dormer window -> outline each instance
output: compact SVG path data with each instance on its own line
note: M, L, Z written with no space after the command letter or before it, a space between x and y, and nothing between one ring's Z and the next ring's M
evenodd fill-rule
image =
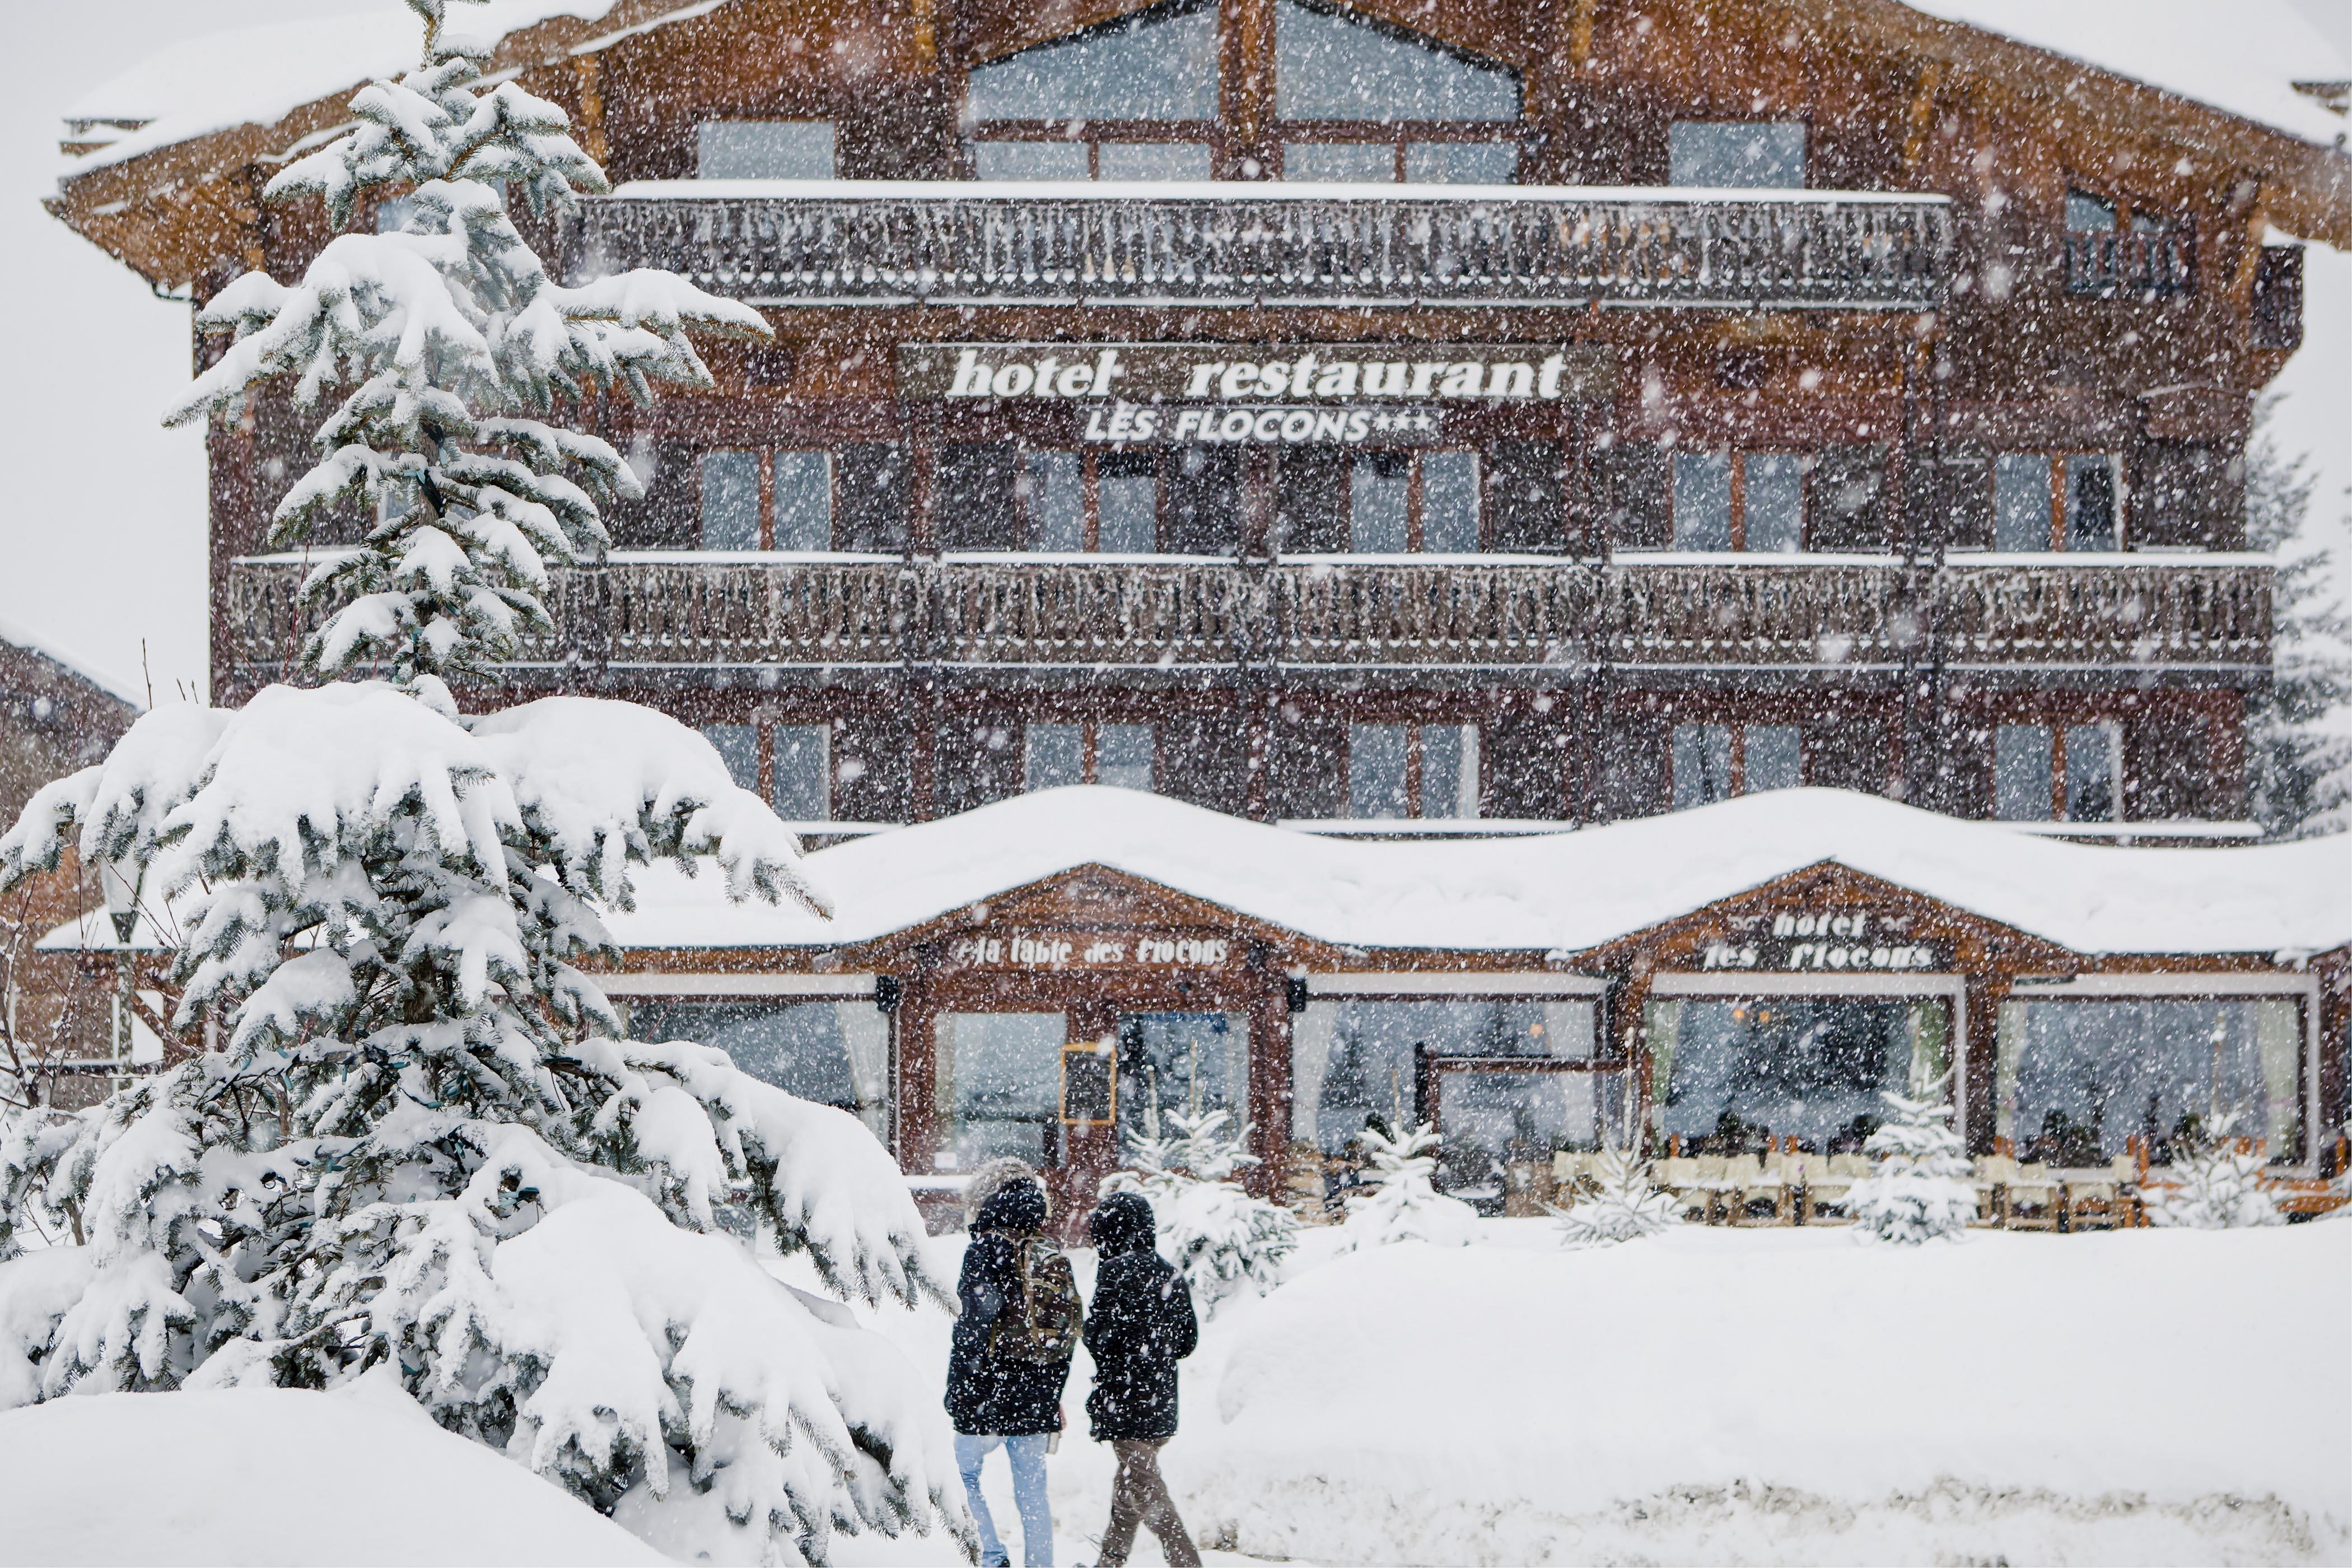
M1283 138L1281 174L1286 180L1500 184L1517 180L1517 126L1521 115L1521 86L1515 71L1356 15L1276 0L1276 103Z
M975 177L985 180L1206 180L1212 174L1211 149L1217 100L1217 13L1213 5L1188 3L1155 8L976 67L968 76L968 152Z
M1672 186L1719 189L1802 189L1806 184L1806 127L1803 121L1675 121L1669 129L1669 183Z

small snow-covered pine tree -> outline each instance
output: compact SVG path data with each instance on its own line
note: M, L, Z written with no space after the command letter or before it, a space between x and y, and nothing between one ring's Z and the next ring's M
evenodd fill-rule
M1437 1193L1433 1184L1439 1137L1433 1126L1422 1123L1391 1136L1369 1127L1361 1136L1373 1163L1373 1191L1347 1198L1349 1213L1341 1226L1340 1251L1419 1239L1439 1246L1468 1246L1476 1237L1476 1212L1460 1200Z
M1262 1295L1277 1282L1280 1263L1297 1247L1297 1219L1287 1209L1248 1194L1230 1178L1259 1161L1245 1152L1246 1128L1231 1131L1229 1111L1170 1112L1174 1135L1162 1136L1156 1107L1148 1107L1145 1126L1127 1139L1130 1168L1104 1178L1101 1192L1136 1191L1153 1204L1159 1249L1184 1276L1204 1313L1213 1313L1219 1303L1247 1289Z
M1591 1177L1592 1191L1580 1193L1568 1207L1547 1206L1558 1217L1563 1247L1579 1248L1610 1245L1655 1235L1682 1222L1674 1197L1654 1184L1649 1164L1626 1149L1611 1148L1602 1150Z
M2171 1184L2152 1188L2146 1207L2151 1226L2209 1230L2276 1226L2286 1222L2261 1152L2241 1152L2229 1135L2231 1119L2225 1116L2219 1121L2212 1135L2200 1140L2170 1166Z
M1864 1144L1874 1163L1870 1174L1853 1186L1843 1205L1856 1223L1856 1237L1916 1246L1937 1237L1958 1237L1977 1212L1971 1165L1958 1134L1950 1127L1951 1106L1930 1089L1914 1096L1885 1091L1890 1118Z
M758 1237L806 1255L828 1290L869 1300L949 1299L923 1260L923 1227L891 1157L856 1119L755 1080L710 1047L633 1041L582 963L614 955L598 910L630 907L634 869L658 860L719 869L730 895L825 910L790 833L694 730L632 704L560 696L465 720L442 678L510 650L517 627L541 623L545 565L604 537L591 490L631 486L610 447L531 418L559 391L701 377L685 325L750 326L749 313L656 273L564 290L546 279L488 182L550 203L603 184L552 107L434 50L441 0L410 0L428 24L425 64L354 100L359 128L280 174L271 194L323 192L339 217L370 187L415 186L405 228L332 239L295 288L250 275L207 310L242 335L182 407L223 409L272 376L355 385L322 433L328 454L280 510L281 540L331 494L358 492L385 517L363 548L320 569L310 589L330 614L305 655L313 674L380 661L394 680L264 689L238 711L165 706L141 717L104 763L42 789L0 843L0 892L58 863L68 837L172 947L180 1029L216 1026L218 1044L80 1111L25 1110L0 1132L0 1405L83 1392L270 1384L331 1388L386 1368L441 1425L503 1450L676 1554L823 1562L833 1531L949 1529L971 1542L932 1390L838 1303L784 1287L760 1262Z
M2342 718L2352 706L2352 625L2334 595L2332 554L2305 542L2305 526L2314 500L2312 478L2304 461L2281 451L2269 421L2270 401L2264 400L2246 459L2245 532L2248 548L2277 553L2279 563L2273 595L2273 663L2271 679L2247 699L2249 811L2268 837L2284 839L2344 830L2352 825L2352 738L2347 740Z

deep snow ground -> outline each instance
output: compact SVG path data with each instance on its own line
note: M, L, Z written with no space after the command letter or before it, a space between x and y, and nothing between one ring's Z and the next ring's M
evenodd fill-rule
M1859 1246L1845 1229L1731 1231L1699 1228L1601 1252L1559 1253L1549 1221L1488 1221L1481 1247L1446 1252L1415 1245L1332 1259L1330 1232L1311 1232L1289 1279L1272 1298L1228 1305L1210 1325L1183 1377L1184 1426L1162 1462L1196 1540L1265 1559L1351 1564L2077 1563L2352 1563L2352 1222L2228 1234L2147 1231L2070 1237L1985 1233L1917 1251ZM1090 1563L1108 1501L1109 1453L1083 1436L1090 1368L1082 1352L1064 1402L1073 1426L1051 1465L1059 1563ZM944 1373L948 1319L928 1310L887 1313L879 1323L927 1372ZM844 1543L844 1563L951 1563L950 1549ZM1000 1528L1016 1537L1008 1478L995 1460L988 1485ZM951 1270L961 1239L941 1237L938 1261Z

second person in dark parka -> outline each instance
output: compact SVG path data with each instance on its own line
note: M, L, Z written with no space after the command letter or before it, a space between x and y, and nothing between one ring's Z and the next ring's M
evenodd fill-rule
M1111 1442L1118 1461L1109 1520L1097 1568L1122 1568L1139 1524L1153 1531L1171 1568L1197 1568L1200 1560L1158 1470L1157 1452L1178 1428L1178 1363L1194 1351L1199 1334L1188 1282L1155 1251L1156 1228L1150 1203L1139 1194L1122 1192L1105 1199L1089 1217L1088 1230L1099 1258L1094 1300L1084 1329L1084 1340L1096 1365L1096 1386L1087 1404L1095 1440Z

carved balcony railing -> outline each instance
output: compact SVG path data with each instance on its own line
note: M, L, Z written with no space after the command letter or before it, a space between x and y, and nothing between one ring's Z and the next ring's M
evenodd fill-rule
M1901 563L1779 561L1423 563L1405 559L1122 562L1064 556L1021 560L801 558L647 560L640 554L602 568L560 573L550 602L557 629L527 644L514 673L561 680L568 670L623 683L689 678L696 670L935 668L1138 671L1234 668L1342 670L1612 667L1690 671L1864 669L1927 662L1987 669L2257 672L2271 662L2273 569L2242 557L2203 563L2142 558L1911 566ZM277 679L308 624L293 599L300 565L259 558L233 565L223 611L238 686Z
M2189 294L2195 289L2197 248L2193 228L2184 226L2155 230L2068 232L2063 239L2066 288L2072 294L2116 299L2158 299Z
M1940 299L1953 237L1949 204L1943 196L1853 193L1757 195L1553 188L1448 197L1427 186L1357 195L1252 183L1152 190L968 183L666 183L629 186L614 197L588 199L567 220L562 255L572 282L644 266L672 269L712 291L767 305L1186 303L1202 305L1619 304L1916 310Z

